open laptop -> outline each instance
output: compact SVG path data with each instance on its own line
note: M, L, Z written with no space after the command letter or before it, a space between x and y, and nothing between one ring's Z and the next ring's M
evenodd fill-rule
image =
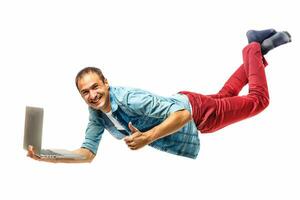
M52 159L60 158L73 159L84 159L85 157L81 155L75 154L70 151L62 149L43 149L41 148L42 144L42 136L43 120L43 116L44 112L43 108L34 107L26 106L25 119L25 125L24 136L23 147L26 151L27 150L29 145L33 146L35 151L35 154L39 157L44 157Z

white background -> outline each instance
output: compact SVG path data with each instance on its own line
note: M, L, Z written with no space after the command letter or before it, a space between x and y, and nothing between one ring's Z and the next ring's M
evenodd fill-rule
M142 0L110 1L17 1L0 1L0 84L1 88L0 121L0 145L2 154L0 176L0 199L119 199L284 199L299 199L300 172L299 155L300 150L299 111L299 25L298 20L300 16L296 1L190 1ZM272 28L279 30L287 30L293 35L293 42L270 52L266 57L269 62L267 73L271 102L269 107L261 114L253 118L237 123L210 135L200 135L201 149L198 158L194 160L172 155L148 147L132 153L124 143L105 133L101 142L97 156L92 164L52 164L37 162L26 157L26 152L22 149L25 105L41 106L45 109L43 146L73 149L79 148L83 139L88 117L87 107L77 92L74 81L77 71L86 66L95 66L101 68L112 85L128 86L142 88L164 96L168 96L181 90L189 90L205 94L216 93L229 76L242 63L241 50L247 43L245 32L249 29Z

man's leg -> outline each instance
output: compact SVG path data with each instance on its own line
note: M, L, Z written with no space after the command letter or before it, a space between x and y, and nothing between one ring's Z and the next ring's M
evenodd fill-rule
M186 91L180 92L188 96L193 110L193 118L199 130L203 133L208 133L213 132L235 122L248 118L257 114L267 107L269 100L268 89L264 69L266 65L262 56L260 45L257 43L252 43L243 48L243 65L232 75L218 94L214 97ZM235 96L248 81L249 87L249 94L244 96Z
M248 82L248 78L246 74L245 73L243 63L231 76L226 82L221 90L216 94L208 95L209 96L213 98L221 98L228 97L237 96L242 89ZM267 44L280 43L276 41L281 41L282 44L286 39L285 34L281 33L282 32L277 33L275 29L267 29L263 30L251 30L247 31L246 35L249 43L256 42L260 43L260 44L264 42ZM267 62L263 57L264 66L267 66ZM262 51L264 51L264 48L262 48ZM277 36L273 35L277 34Z
M249 43L256 42L260 43L261 45L261 50L263 55L265 54L272 49L287 43L291 42L291 36L288 32L284 31L282 32L278 32L274 29L264 29L266 30L261 30L259 31L255 30L251 30L247 31L246 35ZM242 88L248 83L248 78L243 69L243 64L241 67L236 70L234 74L230 77L223 87L217 94L209 95L207 95L213 98L221 98L228 97L237 96ZM267 63L266 60L263 58L264 64L266 67Z
M213 98L218 99L235 96L237 96L244 86L248 83L248 79L245 73L243 63L230 77L226 82L220 91L216 94L206 95Z
M237 96L219 99L214 99L216 102L216 108L215 112L208 118L207 123L202 125L202 132L213 132L235 122L251 117L257 114L263 110L267 107L269 103L269 99L268 88L264 69L265 65L261 52L261 48L259 43L253 42L245 47L243 50L243 65L245 74L248 79L249 89L248 95L242 96Z
M216 94L206 95L217 99L223 98L237 96L244 86L247 85L248 81L248 77L245 72L244 65L243 63L230 77L225 83L221 90ZM268 64L264 57L263 60L263 61L265 68Z

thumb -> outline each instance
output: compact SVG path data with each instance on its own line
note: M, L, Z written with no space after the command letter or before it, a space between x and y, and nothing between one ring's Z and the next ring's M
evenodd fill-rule
M34 156L35 152L34 151L34 147L31 145L29 145L27 151L28 149L28 154L27 155L31 157L32 156Z
M32 153L34 153L34 147L32 145L28 145L28 149L27 150Z
M129 122L128 126L131 132L133 133L139 131L136 127L133 126L131 122Z

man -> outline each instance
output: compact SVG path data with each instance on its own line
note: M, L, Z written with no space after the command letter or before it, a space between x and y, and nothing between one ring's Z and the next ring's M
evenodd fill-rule
M198 130L202 133L210 133L218 130L230 124L256 115L267 107L269 103L269 97L267 84L264 67L268 64L263 56L272 49L286 43L291 42L291 37L288 32L277 32L273 29L266 29L268 30L256 31L252 30L247 32L247 36L249 44L243 49L243 63L228 80L218 94L210 95L204 95L192 92L182 91L168 98L159 96L143 90L133 88L115 87L111 87L99 68L88 67L81 70L77 75L75 80L77 88L85 102L89 105L89 111L90 115L84 142L81 147L73 152L86 156L85 160L79 161L63 159L59 159L54 161L49 159L36 157L31 146L28 151L28 156L34 159L51 162L91 162L95 156L104 130L106 130L118 139L123 139L130 149L136 150L148 145L158 149L164 151L174 154L191 158L196 158L198 154L200 145L198 134ZM238 96L239 92L248 83L249 85L249 93L244 96Z

